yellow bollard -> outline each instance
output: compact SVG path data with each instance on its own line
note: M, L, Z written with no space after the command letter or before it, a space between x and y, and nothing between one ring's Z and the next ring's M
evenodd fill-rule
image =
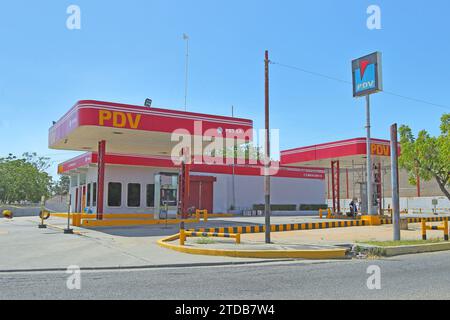
M184 222L181 222L180 225L180 233L179 231L180 237L180 245L183 246L184 246L186 237L184 226Z
M208 220L208 210L203 210L204 214L204 222L207 222Z
M72 216L72 225L78 227L82 226L81 225L81 213L73 213Z
M240 244L241 242L241 234L236 234L236 244Z
M426 221L425 219L422 219L421 223L422 235L422 240L427 240L427 236L426 234L427 230Z
M449 232L448 219L447 217L444 221L444 237L445 241L449 241Z
M319 209L319 217L321 220L323 216L322 209Z
M4 210L3 212L3 216L8 219L12 219L13 215L11 210Z
M196 220L199 221L200 221L200 212L201 210L196 209L196 213L195 211L196 215Z

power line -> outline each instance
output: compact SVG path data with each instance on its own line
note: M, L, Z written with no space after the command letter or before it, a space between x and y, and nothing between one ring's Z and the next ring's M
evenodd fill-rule
M276 62L271 61L270 63L276 65L282 66L283 67L300 71L304 73L310 74L315 76L324 78L335 81L347 84L352 84L352 82L341 79L327 75L320 73L312 71L302 68L294 66L284 64Z
M315 76L324 78L338 82L346 84L352 85L352 82L324 74L295 66L280 63L272 61L270 61L271 64L295 70ZM386 94L407 100L413 101L413 102L425 104L443 109L450 110L450 107L444 105L438 104L425 100L407 96L388 91L381 91Z
M390 95L395 96L401 98L419 103L421 103L433 106L444 109L450 110L450 107L443 105L438 104L424 100L416 98L410 97L395 93L383 90L384 93Z

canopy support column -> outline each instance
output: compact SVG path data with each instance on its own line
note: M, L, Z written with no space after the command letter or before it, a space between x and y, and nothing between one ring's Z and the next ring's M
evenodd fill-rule
M188 208L187 208L189 196L190 172L190 168L191 158L189 148L183 148L182 152L181 163L181 170L179 178L179 204L178 208L179 214L183 220L188 218Z
M97 162L98 166L97 189L97 220L102 220L104 211L104 189L105 167L105 160L106 144L106 140L101 140L98 144L98 157Z
M338 214L341 212L340 207L340 166L339 161L332 161L331 164L331 170L332 186L333 208L334 213Z

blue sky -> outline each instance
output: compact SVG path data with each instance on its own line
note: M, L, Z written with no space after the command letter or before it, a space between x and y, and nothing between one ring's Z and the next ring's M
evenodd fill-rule
M377 50L383 53L384 89L388 91L445 106L441 107L412 101L383 93L372 96L373 137L388 138L390 123L409 124L415 132L424 128L433 134L439 134L439 118L445 112L450 112L450 102L448 97L450 66L450 43L448 17L450 2L446 0L416 1L347 0L285 1L218 1L129 0L125 1L78 0L68 1L3 1L0 7L0 135L0 155L30 151L53 157L51 173L55 174L56 164L79 153L47 149L47 134L52 120L56 120L79 99L96 99L141 105L146 97L152 97L155 106L184 109L184 66L185 44L181 35L186 32L190 37L190 63L188 105L189 111L231 115L231 105L235 106L235 115L254 119L255 128L263 127L264 89L264 50L269 49L271 60L350 81L351 77L350 63L352 59ZM271 127L280 129L281 149L361 136L365 136L365 111L363 99L353 99L350 85L271 64ZM381 7L382 30L368 30L366 9L371 3ZM81 10L81 30L66 29L67 6L77 4Z

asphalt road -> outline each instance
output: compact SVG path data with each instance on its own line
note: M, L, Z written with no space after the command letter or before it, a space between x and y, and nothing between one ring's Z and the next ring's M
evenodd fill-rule
M300 261L296 262L210 267L176 268L137 270L81 271L81 290L68 290L66 284L69 275L62 272L0 273L0 300L7 299L226 299L315 299L349 300L354 299L450 299L450 252L436 253L404 256L382 260L357 260L314 263ZM371 265L379 266L381 271L381 290L369 290L367 286L367 268Z

